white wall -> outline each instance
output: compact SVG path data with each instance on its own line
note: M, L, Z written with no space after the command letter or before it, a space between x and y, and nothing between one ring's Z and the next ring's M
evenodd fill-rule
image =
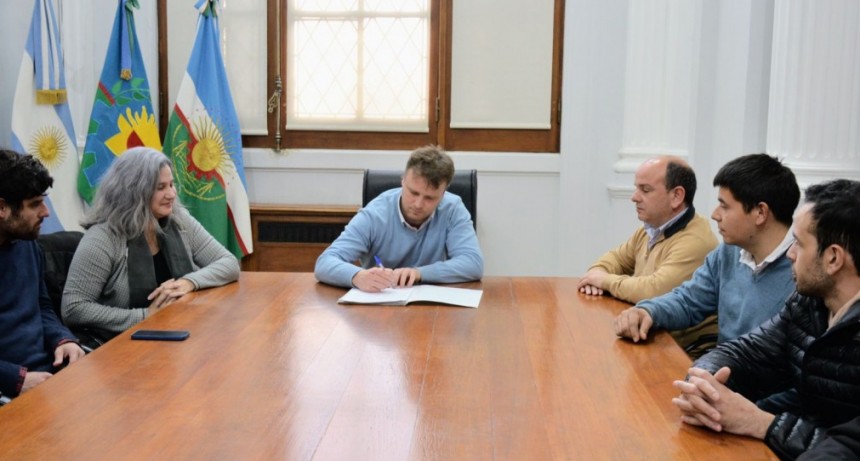
M27 31L32 11L32 5L27 2L21 2L9 0L3 0L0 4L2 11L0 15L0 53L0 68L3 72L0 76L0 146L11 146L11 109L13 102L15 86L15 78L20 68L23 50L27 39Z
M636 92L639 79L649 78L636 71L643 50L631 46L655 19L643 16L625 0L567 0L565 7L563 106L560 154L538 154L451 152L458 167L479 169L478 235L485 254L487 275L578 275L602 252L626 238L638 224L628 197L632 189L632 166L636 161L631 144L632 123L652 113L632 99L651 95ZM698 173L699 187L695 204L700 213L709 215L717 199L710 182L719 167L737 155L768 150L768 129L778 129L769 110L774 83L784 86L770 71L774 46L783 54L793 45L773 39L774 18L783 6L782 0L739 0L728 2L657 0L639 0L670 18L681 8L700 25L692 31L691 42L679 41L664 43L663 53L673 53L672 66L685 66L681 83L672 72L660 78L664 98L653 111L684 120L672 125L671 139L658 139L652 150L680 148ZM403 168L408 152L392 152L291 150L276 154L267 150L247 149L244 157L252 202L359 205L361 172L365 168ZM81 145L95 81L100 71L110 24L93 24L92 18L103 13L112 18L115 1L75 2L75 18L82 26L68 32L67 56L77 55L69 87L80 88L77 128ZM0 144L8 146L11 100L15 83L9 77L19 64L32 4L5 0L0 3L0 66L6 70L0 84ZM797 154L794 148L788 166L803 165L798 174L803 185L839 174L860 180L860 156L856 150L837 156ZM144 1L136 17L141 41L146 53L148 75L155 95L156 79L154 1ZM860 20L849 0L828 4L845 10L852 30L860 30ZM859 116L851 124L829 136L856 139L860 132ZM817 87L794 88L794 92L814 95ZM847 55L849 69L860 61L856 53ZM846 110L860 109L860 103L848 98ZM827 56L822 56L816 66L828 66ZM818 25L826 34L827 22ZM800 150L814 151L807 143ZM826 169L814 169L817 161ZM793 26L782 22L781 30Z
M477 233L485 256L485 267L488 274L553 275L557 273L558 184L559 156L554 154L482 154L453 152L452 156L458 168L479 169ZM266 203L295 203L360 205L362 175L364 168L403 169L409 152L345 152L317 150L289 150L279 155L267 150L246 149L245 164L251 200Z

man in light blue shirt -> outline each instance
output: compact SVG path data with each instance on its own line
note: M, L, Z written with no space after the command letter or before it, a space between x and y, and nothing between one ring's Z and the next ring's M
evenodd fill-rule
M453 283L477 280L483 276L483 258L469 213L459 196L445 191L454 176L453 160L444 152L435 146L426 146L413 152L408 160L400 188L384 192L359 211L342 233L319 257L315 266L315 276L319 281L336 286L355 287L363 291L376 292L391 286L407 287L419 282L428 283Z
M775 315L795 288L786 252L794 240L789 230L792 223L792 214L798 203L800 193L793 172L775 158L762 153L738 157L724 165L714 178L714 186L718 187L718 205L712 214L724 242L711 252L690 280L664 295L641 301L635 306L624 311L614 321L615 334L637 342L646 338L652 327L676 330L691 327L709 315L718 314L719 329L717 342L721 343L747 333ZM695 358L712 345L708 343L697 349L687 349Z

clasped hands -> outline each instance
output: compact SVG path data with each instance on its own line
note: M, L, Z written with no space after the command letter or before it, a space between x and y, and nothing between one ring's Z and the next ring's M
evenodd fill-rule
M722 431L764 439L774 416L760 409L752 402L725 386L732 370L724 366L714 374L700 368L690 368L688 381L676 380L672 385L682 393L671 401L681 410L683 423L707 427L718 432Z
M183 278L171 279L164 282L151 293L146 298L151 301L149 308L149 315L155 313L155 311L168 305L177 299L194 290L195 286L190 280Z
M379 292L387 288L396 287L410 287L421 280L421 275L419 270L415 268L399 268L395 269L376 267L368 269L364 269L360 271L352 278L352 285L362 291L369 292Z

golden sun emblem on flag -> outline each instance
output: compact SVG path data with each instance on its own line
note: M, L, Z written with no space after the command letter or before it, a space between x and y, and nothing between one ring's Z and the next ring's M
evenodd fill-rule
M49 170L53 170L63 163L66 157L66 153L69 146L69 142L61 129L55 126L49 126L38 129L30 139L28 153L34 156Z
M157 125L155 119L154 114L148 114L146 106L141 106L141 113L134 113L131 108L127 108L124 117L121 113L117 120L118 133L105 141L105 144L114 155L118 156L130 148L145 146L161 150L161 144Z
M214 123L208 118L201 118L194 121L194 134L197 140L187 155L188 161L188 170L198 179L211 181L217 174L225 181L233 175L234 168L233 163L228 152L228 148L220 131Z

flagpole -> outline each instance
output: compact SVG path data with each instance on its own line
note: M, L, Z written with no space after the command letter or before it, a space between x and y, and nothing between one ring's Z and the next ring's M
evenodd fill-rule
M275 152L280 154L282 137L281 132L281 114L280 105L282 94L282 86L280 57L281 51L280 22L281 24L280 4L280 0L275 0L275 32L276 36L275 45L275 64L276 68L275 77L275 90L269 99L267 105L267 109L268 113L275 113L276 126L275 137Z

